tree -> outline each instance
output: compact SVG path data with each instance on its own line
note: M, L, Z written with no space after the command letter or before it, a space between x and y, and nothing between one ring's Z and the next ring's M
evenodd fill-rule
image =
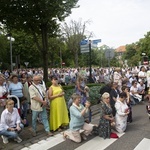
M148 33L145 36L144 34L144 38L138 39L140 40L136 42L128 45L126 45L126 52L123 56L124 59L128 60L128 65L131 66L137 66L139 63L139 61L142 61L142 53L145 53L149 58L150 61L150 32L146 32Z
M13 30L11 29L23 30L26 32L32 33L33 36L36 44L41 53L43 62L44 74L44 78L46 82L48 79L48 37L55 37L58 33L59 29L59 25L58 21L61 21L71 13L71 9L75 7L78 1L79 0L37 0L39 1L31 0L0 0L0 22L2 22L2 24L6 25L9 33Z
M64 23L64 25L62 27L62 32L66 38L66 43L68 47L68 49L72 52L74 59L75 67L78 67L78 58L80 57L78 57L80 50L79 52L80 48L80 44L81 40L85 39L86 38L87 38L85 34L86 34L86 28L88 23L89 25L90 21L86 21L82 23L82 22L81 18L79 21L72 20L71 19L70 24Z

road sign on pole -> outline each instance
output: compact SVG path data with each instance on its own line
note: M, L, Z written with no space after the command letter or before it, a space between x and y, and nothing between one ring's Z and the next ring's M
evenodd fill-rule
M108 59L112 59L114 56L114 50L113 49L109 49L105 51L105 58Z
M90 52L89 47L89 40L82 40L80 43L80 47L81 53L85 53ZM90 44L91 44L91 48L97 48L97 44L101 42L101 39L95 39L97 40L92 40Z
M29 63L30 62L24 62L24 63L26 66L27 67Z
M85 53L89 52L89 41L87 40L82 40L80 43L80 47L81 53Z

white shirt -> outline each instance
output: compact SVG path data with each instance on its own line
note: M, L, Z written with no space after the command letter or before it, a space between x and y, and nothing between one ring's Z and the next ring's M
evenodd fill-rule
M11 113L7 110L9 109L5 109L2 113L1 115L0 126L0 131L5 130L7 130L9 128L16 127L18 123L22 122L21 121L17 108L13 108L13 112Z
M136 92L138 91L138 88L133 86L131 86L130 91L130 95L135 95L133 94L132 93L131 91Z
M141 91L145 90L145 85L144 83L141 87L141 84L138 83L137 85L138 91L143 92Z
M142 71L141 70L138 74L138 78L139 77L145 80L146 80L145 76L146 78L146 73ZM139 80L139 82L140 82L140 81Z

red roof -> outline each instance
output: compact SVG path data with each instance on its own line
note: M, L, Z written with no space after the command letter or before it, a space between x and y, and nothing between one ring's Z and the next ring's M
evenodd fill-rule
M126 47L125 46L121 46L119 47L114 51L117 52L126 52Z

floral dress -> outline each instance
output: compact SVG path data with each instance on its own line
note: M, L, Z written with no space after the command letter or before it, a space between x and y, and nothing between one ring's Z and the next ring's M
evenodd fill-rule
M111 107L110 107L106 104L103 102L101 102L100 107L100 117L98 130L99 134L99 136L105 138L103 139L110 138L111 130L111 122L103 117L105 116L103 115L108 115L112 116L112 111Z

